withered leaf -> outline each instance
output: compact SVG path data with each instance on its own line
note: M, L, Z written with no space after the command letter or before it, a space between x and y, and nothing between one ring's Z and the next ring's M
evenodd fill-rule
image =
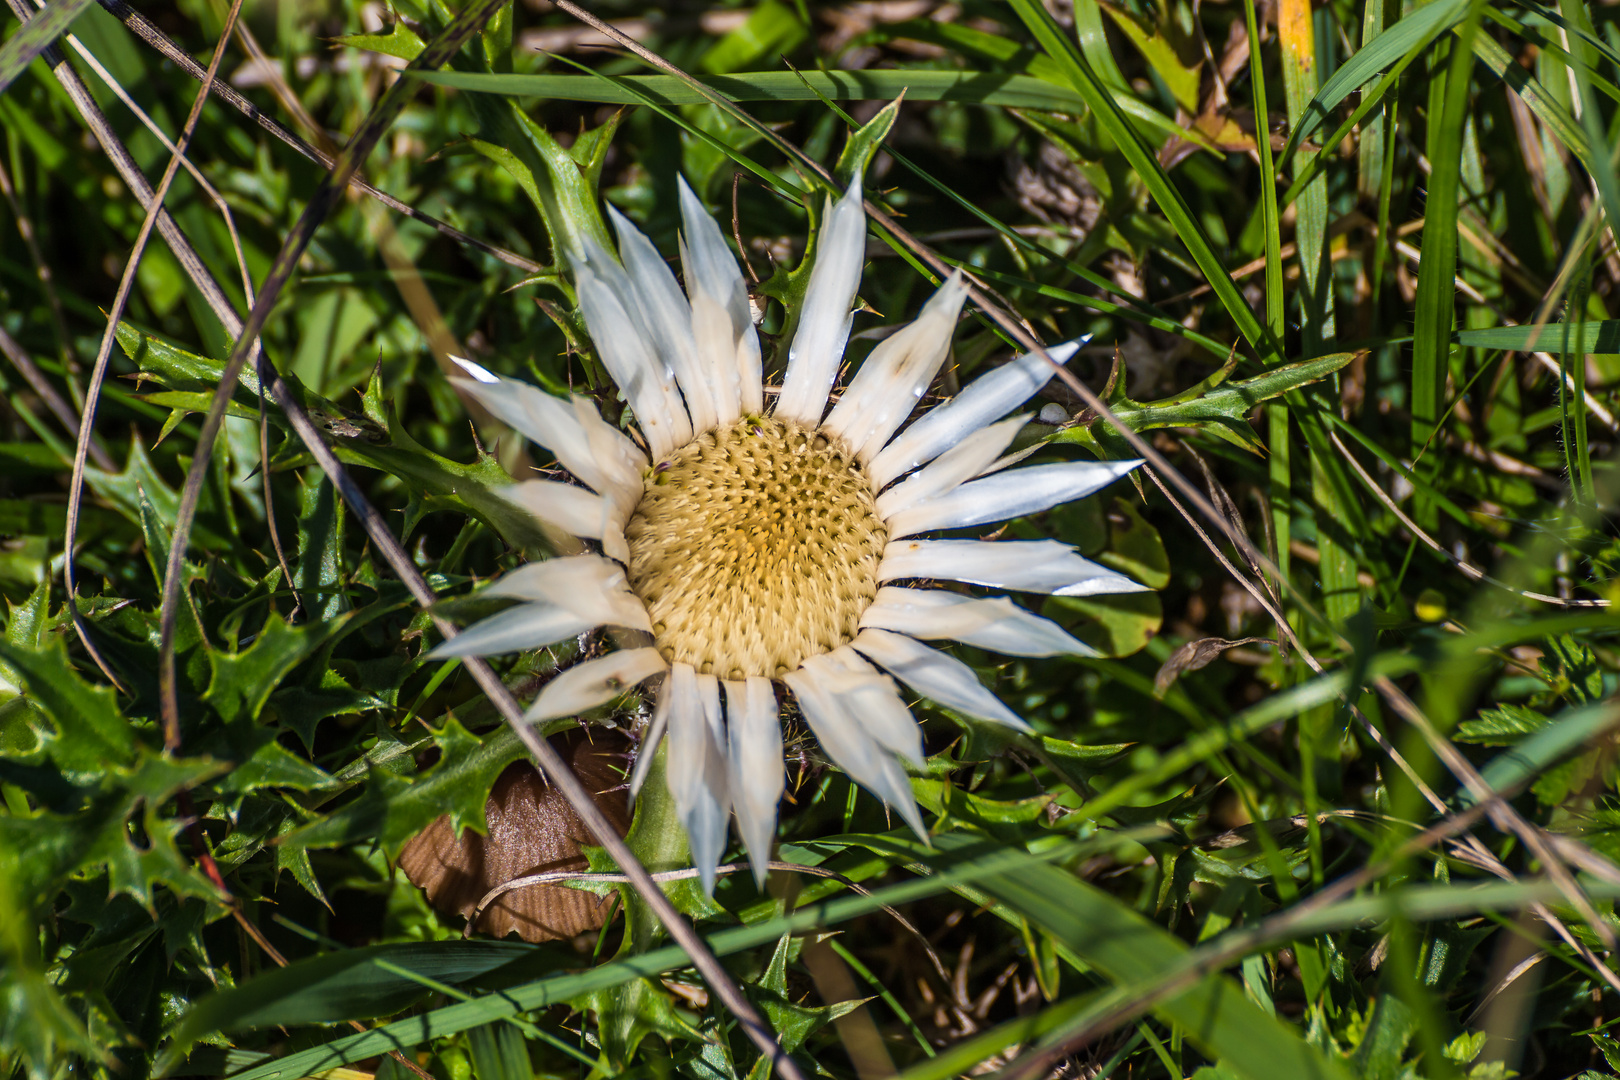
M424 890L435 909L468 917L491 889L521 876L548 872L588 870L581 846L590 843L588 831L560 791L548 784L529 761L516 761L497 777L486 804L487 837L466 829L458 840L447 815L438 818L404 846L398 864L412 882ZM566 939L602 926L611 910L609 898L561 885L530 885L505 892L481 913L475 929L501 938L513 932L530 942ZM628 740L617 733L597 729L557 735L550 740L622 837L629 828L629 815L625 786Z
M1270 642L1269 638L1253 637L1231 640L1218 637L1209 637L1188 642L1176 650L1163 664L1156 675L1154 693L1156 698L1162 698L1177 679L1184 673L1201 669L1229 649L1255 643Z

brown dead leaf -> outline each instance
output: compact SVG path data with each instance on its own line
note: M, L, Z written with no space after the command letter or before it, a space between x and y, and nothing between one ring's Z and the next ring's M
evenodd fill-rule
M1270 643L1271 638L1249 637L1235 640L1216 637L1209 637L1188 642L1175 651L1163 664L1156 676L1154 693L1156 698L1162 699L1172 685L1182 674L1203 668L1229 649L1255 643Z

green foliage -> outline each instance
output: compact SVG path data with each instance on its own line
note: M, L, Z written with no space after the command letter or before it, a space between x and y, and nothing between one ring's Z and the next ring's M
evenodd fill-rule
M747 7L600 9L696 81L599 48L551 5L509 5L417 93L365 166L366 180L445 228L353 193L323 223L261 335L268 358L457 622L489 609L476 586L554 547L500 492L553 462L470 410L445 379L452 354L623 414L579 318L567 266L588 239L611 247L604 197L675 253L677 167L747 254L772 383L800 309L827 187L785 144L849 181L1052 342L1093 335L1069 370L1109 406L1108 421L1056 379L1013 450L1051 460L1137 457L1120 428L1142 435L1209 499L1213 519L1147 479L1007 526L1008 539L1055 539L1152 590L1116 596L1017 597L1095 649L1095 658L1016 658L952 647L1034 731L1014 734L917 701L926 761L911 781L931 843L902 832L824 756L790 707L778 858L806 871L667 886L803 1068L839 1080L858 1075L856 1030L871 1030L903 1080L941 1080L1039 1063L1038 1075L1418 1078L1603 1075L1620 1069L1608 955L1620 839L1616 754L1620 582L1615 419L1620 407L1620 270L1613 257L1620 40L1611 8L1477 0L1219 5L1163 0L925 4L923 10L765 0ZM0 472L0 1077L403 1076L396 1051L440 1080L573 1076L764 1080L768 1067L630 890L592 881L625 911L599 934L545 945L461 939L464 919L433 910L394 865L406 841L437 818L482 832L489 787L524 751L459 665L425 662L435 631L249 367L232 390L188 542L177 628L178 747L166 749L158 683L160 587L187 473L231 340L160 235L149 244L112 350L75 537L77 628L60 585L76 426L112 287L143 214L39 53L68 29L173 137L196 84L121 22L120 4L53 0L0 44L0 352ZM187 154L232 213L182 171L165 205L240 312L324 171L220 99L231 94L322 145L355 132L391 80L455 15L439 0L243 7L268 63L229 52ZM1387 691L1397 686L1570 868L1608 928L1590 927L1522 838L1494 819L1461 845L1401 846L1475 800ZM874 228L849 361L921 306L937 273L906 241ZM680 869L689 857L656 763L629 841L653 870ZM932 405L1015 351L982 311L964 319ZM141 9L189 57L207 56L227 6L180 0ZM599 635L499 661L519 701L604 644ZM146 176L161 174L167 151L96 83L90 91ZM632 694L584 720L635 729L651 704ZM810 947L847 968L853 990L830 987ZM1531 954L1545 957L1503 990L1503 964Z

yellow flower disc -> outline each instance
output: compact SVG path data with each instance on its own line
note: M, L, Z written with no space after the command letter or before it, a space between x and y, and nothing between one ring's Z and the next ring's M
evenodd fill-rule
M827 434L771 419L746 417L697 437L648 471L644 494L625 530L631 556L629 583L649 608L657 646L668 661L690 663L700 672L734 680L754 675L774 679L796 669L806 657L834 650L856 636L861 615L877 594L877 569L887 537L865 469Z

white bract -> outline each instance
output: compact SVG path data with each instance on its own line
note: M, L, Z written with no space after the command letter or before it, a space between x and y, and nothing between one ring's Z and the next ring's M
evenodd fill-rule
M873 349L828 412L864 261L865 217L858 183L828 206L780 394L767 409L758 341L743 279L718 226L681 181L683 289L648 239L617 213L618 257L591 243L574 263L580 307L601 359L625 396L650 454L603 420L585 398L560 398L458 359L469 377L456 383L497 417L551 451L579 484L533 480L511 486L507 496L541 520L599 545L600 552L525 565L486 591L521 602L435 649L435 657L488 655L544 646L604 625L620 628L644 642L577 665L546 684L526 714L533 723L598 707L641 681L663 677L631 789L638 788L659 738L669 736L668 783L705 886L711 890L731 814L761 882L769 860L785 773L776 684L787 687L829 757L923 832L902 760L920 767L923 741L896 682L961 714L1023 730L1027 726L959 660L922 642L946 638L1013 655L1092 654L1062 628L1001 598L982 599L927 584L948 581L1061 596L1140 591L1144 587L1056 542L917 538L919 534L1009 520L1092 494L1132 470L1140 462L1078 462L1011 468L1004 454L1026 417L1004 418L1046 384L1054 368L1035 353L998 366L907 426L906 422L943 365L966 292L958 274L946 281L914 321ZM1080 346L1069 342L1048 351L1060 363Z

